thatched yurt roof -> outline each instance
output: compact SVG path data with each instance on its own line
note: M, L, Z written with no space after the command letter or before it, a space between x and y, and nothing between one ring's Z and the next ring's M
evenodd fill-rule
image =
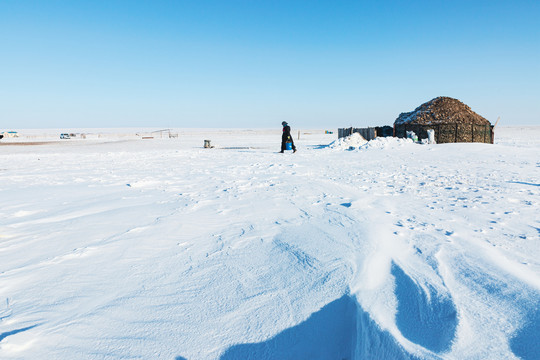
M395 121L394 125L409 124L429 125L434 124L452 124L456 123L461 124L490 125L488 120L472 111L469 106L454 98L446 97L441 96L433 99L421 105L411 112L401 113Z

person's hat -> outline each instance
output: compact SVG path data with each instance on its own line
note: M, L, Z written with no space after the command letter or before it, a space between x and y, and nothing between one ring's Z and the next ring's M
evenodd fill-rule
M285 122L284 120L282 123L283 126L286 126L287 124L286 120Z

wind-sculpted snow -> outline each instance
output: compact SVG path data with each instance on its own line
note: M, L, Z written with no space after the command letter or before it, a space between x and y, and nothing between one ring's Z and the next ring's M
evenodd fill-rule
M0 146L0 359L9 359L319 359L537 359L539 350L540 258L540 196L539 129L508 129L508 138L497 128L495 145L471 144L421 145L389 139L365 143L355 151L338 151L328 145L336 138L321 132L302 133L295 141L299 152L279 154L280 131L181 131L178 140L81 141L51 142L37 146ZM211 139L214 149L202 149L204 139Z
M449 294L441 294L434 288L428 284L423 288L417 284L397 265L393 263L392 268L392 274L395 278L396 283L396 287L395 291L398 302L396 321L397 326L405 338L426 348L436 353L443 353L450 349L457 327L457 313L455 307Z
M406 352L392 336L389 332L382 330L361 307L353 296L345 295L344 296L328 304L318 311L314 313L305 321L291 328L285 330L270 339L259 343L234 345L225 351L219 360L260 359L290 360L303 359L323 360L330 359L350 360L355 359L378 359L409 360L420 359L415 356Z
M353 359L359 360L364 359L384 359L407 360L419 360L420 358L406 351L392 335L386 330L382 330L378 324L371 318L368 312L359 307L357 318L357 334L355 355Z

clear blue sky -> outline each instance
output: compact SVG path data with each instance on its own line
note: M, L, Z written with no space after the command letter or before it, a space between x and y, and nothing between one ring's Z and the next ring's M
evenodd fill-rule
M410 111L422 103L440 95L458 98L493 123L500 116L502 125L540 125L540 0L490 1L435 0L425 1L304 1L286 0L154 1L0 0L0 128L117 127L231 127L263 128L278 127L284 119L297 128L327 128L392 124L400 112Z

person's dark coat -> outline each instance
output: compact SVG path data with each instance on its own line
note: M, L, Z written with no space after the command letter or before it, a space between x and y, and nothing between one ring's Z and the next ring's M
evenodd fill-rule
M290 132L291 130L290 126L288 126L286 122L283 126L282 140L281 147L281 152L285 152L283 151L286 150L286 143L289 142L291 143L293 151L295 152L296 148L294 144L293 139Z

